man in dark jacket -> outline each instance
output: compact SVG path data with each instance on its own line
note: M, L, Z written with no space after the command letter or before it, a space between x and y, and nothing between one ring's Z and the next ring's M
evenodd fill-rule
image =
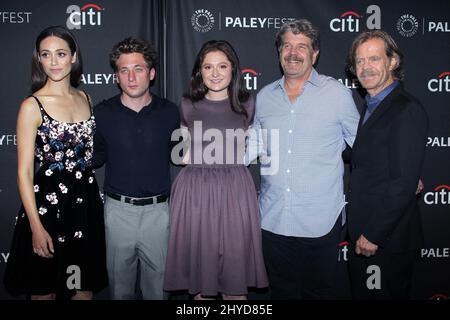
M412 96L404 90L400 82L402 78L402 55L394 41L386 32L379 30L363 32L354 41L349 55L350 69L358 78L362 86L367 91L366 102L360 121L355 142L352 151L352 170L349 187L348 228L351 246L349 261L349 266L352 294L355 299L409 299L416 250L421 246L422 238L420 214L415 193L421 172L424 158L428 124L428 118L423 106Z

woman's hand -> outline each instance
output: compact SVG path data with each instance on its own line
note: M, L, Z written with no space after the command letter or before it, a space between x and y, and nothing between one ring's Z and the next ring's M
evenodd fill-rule
M53 242L50 236L46 230L42 227L32 233L32 239L33 249L34 253L40 256L41 257L49 258L53 258L54 249L53 244Z

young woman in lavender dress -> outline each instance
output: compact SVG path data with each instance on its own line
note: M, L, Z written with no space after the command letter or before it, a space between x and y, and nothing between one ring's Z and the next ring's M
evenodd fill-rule
M227 41L212 41L204 44L197 56L192 73L189 93L181 102L182 127L190 133L190 150L185 160L188 164L180 172L172 186L170 209L170 234L165 279L165 290L186 290L197 299L218 297L221 293L223 299L246 299L249 287L263 288L268 286L266 272L263 260L261 242L260 215L254 183L247 167L243 165L245 146L245 132L252 121L255 103L253 98L243 89L238 58L233 48ZM209 134L216 137L213 139L201 139ZM211 146L212 141L216 147ZM235 136L229 136L234 132Z

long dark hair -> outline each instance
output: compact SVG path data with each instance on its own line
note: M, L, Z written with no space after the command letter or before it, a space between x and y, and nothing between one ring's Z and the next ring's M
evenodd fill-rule
M39 51L41 42L46 38L50 36L55 36L65 41L68 45L72 55L77 54L76 61L72 65L70 77L70 82L72 86L76 87L80 84L80 80L82 73L82 58L80 49L75 38L66 28L59 26L52 26L43 30L38 36L36 40L32 58L31 89L32 93L42 88L47 81L47 76L43 69L39 59Z
M248 100L250 95L245 89L241 80L241 71L238 56L230 43L224 40L210 40L204 44L197 55L191 75L189 93L184 96L195 102L204 99L208 89L203 81L201 73L201 67L206 56L210 52L218 51L223 52L231 63L232 67L232 74L230 84L228 87L228 94L232 111L236 113L244 115L247 120L249 116L246 110L242 104Z

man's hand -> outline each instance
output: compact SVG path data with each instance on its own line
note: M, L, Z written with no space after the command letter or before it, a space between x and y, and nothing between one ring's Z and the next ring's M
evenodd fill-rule
M366 239L363 235L360 235L360 236L356 243L355 251L357 254L361 254L366 256L369 257L375 254L378 248L379 247L375 244Z

